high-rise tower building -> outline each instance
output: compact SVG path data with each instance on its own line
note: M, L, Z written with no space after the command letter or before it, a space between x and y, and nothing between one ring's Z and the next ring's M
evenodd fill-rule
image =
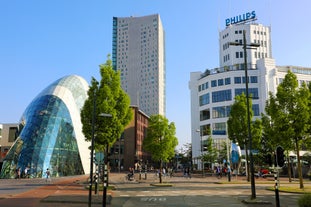
M159 14L140 17L113 17L113 34L112 59L114 70L119 70L121 74L121 84L123 89L131 97L131 105L136 105L141 110L148 115L157 114L165 115L166 107L166 94L165 87L166 83L165 66L165 35Z
M244 69L244 53L242 47L230 47L228 43L233 42L243 43L243 29L246 33L246 40L247 44L252 43L261 44L256 50L246 50L247 54L247 58L248 68L252 68L256 63L257 59L268 58L272 58L271 39L270 31L271 31L270 27L255 23L250 24L244 24L232 25L228 26L223 30L219 34L219 60L220 68L224 68L235 65L239 69Z

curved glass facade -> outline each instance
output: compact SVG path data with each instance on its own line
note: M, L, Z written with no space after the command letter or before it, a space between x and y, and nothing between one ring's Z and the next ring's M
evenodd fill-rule
M39 94L29 105L22 116L20 124L20 132L19 136L8 153L4 161L0 176L0 178L14 178L16 169L20 168L23 173L26 167L28 169L29 177L44 177L46 169L49 168L52 176L62 176L84 174L89 168L89 152L88 148L89 144L85 143L85 139L82 133L82 125L80 119L80 111L87 97L87 92L88 86L85 80L78 76L67 76L54 82Z

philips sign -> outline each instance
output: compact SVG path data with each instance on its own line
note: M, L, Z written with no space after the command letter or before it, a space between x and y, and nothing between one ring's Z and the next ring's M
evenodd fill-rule
M255 20L256 19L256 15L255 11L251 11L253 12L248 12L244 14L230 18L227 18L226 21L226 26L233 25L231 24L236 24L252 20Z

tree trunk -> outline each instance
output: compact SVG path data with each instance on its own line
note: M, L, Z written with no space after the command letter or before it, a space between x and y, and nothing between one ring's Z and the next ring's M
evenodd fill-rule
M288 174L289 182L292 182L292 176L291 169L292 169L291 166L292 168L290 161L289 152L287 149L287 164Z
M296 150L297 157L298 167L298 172L300 187L300 189L303 189L304 187L303 182L302 171L300 159L299 150L299 145L298 138L295 138Z
M162 183L162 158L160 161L160 165L159 176L159 182Z

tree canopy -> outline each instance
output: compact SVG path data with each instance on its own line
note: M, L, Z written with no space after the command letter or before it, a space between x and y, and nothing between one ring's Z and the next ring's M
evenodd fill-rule
M175 157L175 148L178 144L178 141L175 135L176 131L175 125L173 122L169 123L168 119L161 115L151 115L149 121L146 138L144 138L143 145L144 150L150 153L154 161L160 161L160 174L159 179L162 184L162 179L161 175L162 169L162 161L167 162L171 158Z
M158 161L162 160L163 161L169 161L169 159L175 156L175 148L178 144L178 140L175 136L176 130L175 125L173 122L169 123L168 119L161 115L152 115L149 120L149 123L147 131L147 135L144 140L143 142L143 146L145 150L151 153L152 157L153 160Z
M300 188L303 188L303 182L301 168L300 158L299 153L301 142L309 137L308 132L310 128L310 106L309 108L310 100L310 92L305 83L299 87L297 78L295 74L290 71L288 72L283 80L279 85L275 97L271 92L269 95L269 99L267 100L266 109L267 114L271 117L271 124L277 132L279 136L271 137L277 139L273 142L281 144L284 149L289 150L295 145L295 148L298 160L298 171L300 183Z
M120 73L113 70L112 67L112 62L108 55L106 63L100 65L100 71L101 79L99 83L93 76L92 78L90 87L88 91L88 98L85 102L81 112L81 121L83 125L82 129L87 141L91 141L92 137L92 125L94 124L95 132L95 149L102 151L108 146L111 146L121 135L124 130L124 128L130 121L132 117L132 112L130 108L130 97L122 90L120 82ZM107 117L107 115L111 115L111 117ZM94 122L93 121L93 114L94 116Z

